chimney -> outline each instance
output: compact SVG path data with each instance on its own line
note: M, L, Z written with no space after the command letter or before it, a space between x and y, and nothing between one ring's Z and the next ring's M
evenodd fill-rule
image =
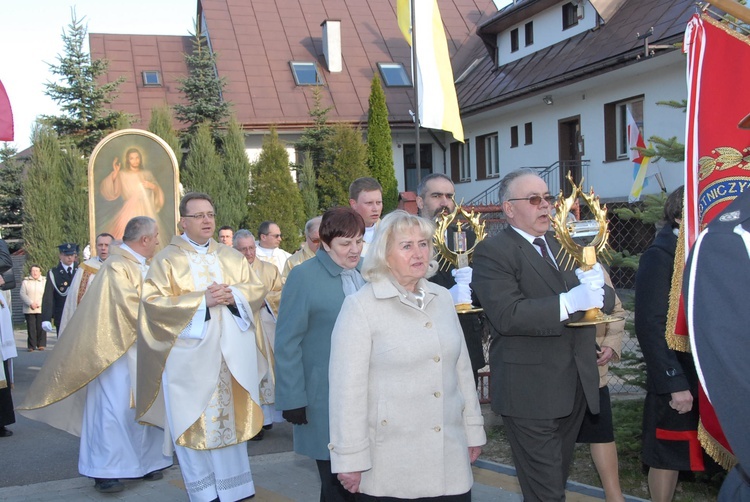
M341 36L341 21L337 20L326 20L321 25L323 29L322 33L323 51L328 71L333 73L342 71Z

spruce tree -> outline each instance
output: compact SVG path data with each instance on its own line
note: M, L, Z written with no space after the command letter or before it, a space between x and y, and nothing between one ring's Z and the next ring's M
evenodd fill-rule
M193 52L184 56L189 70L188 76L179 80L180 85L178 89L185 97L188 103L175 105L176 116L178 120L188 125L187 136L195 135L198 125L209 122L213 136L218 139L217 129L223 127L229 114L229 104L222 99L222 92L227 80L218 77L216 69L216 61L217 55L208 46L206 39L196 26L196 33L192 36Z
M179 137L173 126L173 114L171 108L167 105L152 108L151 117L148 127L149 131L157 135L167 143L173 151L176 157L178 166L181 166L182 156L182 151Z
M220 225L229 225L236 230L247 217L250 182L250 163L245 148L245 139L243 131L236 117L231 118L223 143L223 153L222 157L226 186L222 194L222 203Z
M338 124L333 127L333 134L325 141L324 155L327 160L320 171L317 179L320 207L322 211L337 206L348 206L349 194L348 190L351 182L358 178L371 175L366 164L367 152L360 129L344 124Z
M58 65L50 65L50 72L59 78L57 83L47 81L45 94L54 100L61 108L62 114L58 116L42 116L40 122L53 128L62 142L74 144L86 156L90 155L97 143L109 133L119 128L124 123L130 123L129 117L122 112L106 108L116 97L116 92L121 83L126 80L122 77L110 83L100 84L98 79L107 73L108 64L107 60L92 60L85 48L87 33L87 27L78 19L73 10L71 22L63 32L64 54L57 56Z
M383 210L384 214L396 209L398 202L398 190L394 167L391 130L388 119L388 112L385 95L378 76L376 72L371 83L371 93L369 99L367 141L368 165L372 176L380 182L383 190Z
M251 167L251 186L249 212L246 227L254 232L263 221L271 220L277 223L284 237L282 241L281 247L290 253L297 250L302 239L302 231L306 220L301 195L291 175L288 154L283 143L279 138L276 129L272 128L270 132L263 140L263 145L259 158Z
M221 193L226 190L226 186L220 158L216 150L208 123L201 123L197 128L195 134L190 137L189 149L184 168L179 175L185 192L195 191L209 194L215 200L217 213L221 216L221 204L222 200Z
M322 108L322 92L321 87L317 86L312 91L313 106L308 113L313 120L314 126L305 129L299 140L294 144L297 151L304 152L305 156L311 158L314 171L319 174L322 165L326 162L324 150L326 140L333 134L333 130L331 126L327 124L328 114L332 107Z
M305 214L308 220L320 214L315 172L311 156L305 156L301 169L298 169L299 182L299 186L303 202Z
M23 212L22 182L23 164L16 157L17 150L6 143L0 149L0 184L0 223L6 225L17 225L22 224ZM21 248L22 228L3 228L2 236L6 241L11 251Z
M60 143L54 131L42 125L34 131L34 150L26 178L23 183L24 204L23 235L27 257L26 264L39 263L45 271L56 264L58 260L57 245L68 241L64 228L63 199L67 196L62 178L62 153Z

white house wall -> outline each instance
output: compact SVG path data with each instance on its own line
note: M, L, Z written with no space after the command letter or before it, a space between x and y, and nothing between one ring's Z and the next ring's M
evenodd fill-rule
M686 98L685 59L677 50L667 55L649 59L616 71L551 91L541 93L522 101L462 119L466 137L471 139L471 182L457 184L456 191L459 198L469 200L498 182L499 178L476 180L475 137L498 131L500 166L500 177L519 167L550 166L559 160L558 137L558 121L579 115L585 145L583 160L590 160L585 186L593 186L603 200L626 200L633 181L633 166L628 159L605 163L604 116L604 105L640 95L644 96L644 126L645 138L655 135L665 138L674 136L684 142L685 115L681 110L657 105L657 101L680 101ZM649 176L660 170L669 191L682 184L683 165L662 161L650 167ZM533 144L524 146L524 125L527 121L533 124ZM516 125L519 130L519 147L510 148L510 127ZM644 193L656 193L661 189L652 177ZM552 95L553 105L543 104L542 96Z

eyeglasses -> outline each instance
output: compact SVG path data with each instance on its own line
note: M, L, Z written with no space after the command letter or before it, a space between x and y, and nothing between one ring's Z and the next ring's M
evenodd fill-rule
M269 233L265 234L261 234L274 238L282 238L282 234L281 233L277 234L272 234Z
M541 204L542 200L545 200L548 204L553 204L557 198L551 195L542 196L538 195L533 195L528 197L522 198L516 198L506 199L509 201L513 201L526 200L532 205L537 206Z
M211 212L207 213L198 213L190 215L184 215L181 217L188 218L193 218L196 220L202 220L206 218L210 220L214 220L216 216L216 214Z
M310 241L314 244L319 244L320 242L320 238L310 238Z

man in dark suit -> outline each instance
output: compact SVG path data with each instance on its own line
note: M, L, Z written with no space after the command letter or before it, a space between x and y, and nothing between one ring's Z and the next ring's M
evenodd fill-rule
M612 310L615 293L605 285L600 264L588 272L559 270L554 259L560 248L549 228L553 200L544 181L532 169L522 169L509 173L500 183L500 200L509 226L495 236L480 243L475 251L472 286L493 329L490 355L492 409L503 418L525 501L561 501L565 499L565 486L576 440L587 405L594 414L599 413L598 374L594 327L569 327L567 323L579 320L587 309L597 307Z
M686 314L696 366L707 394L715 411L722 429L738 463L731 469L724 482L717 501L750 501L750 437L747 433L747 421L750 414L750 361L747 356L750 316L747 301L750 284L750 192L745 191L709 223L707 229L702 232L691 250L683 282Z
M51 269L48 274L42 301L42 327L45 331L52 332L52 327L51 321L54 319L58 336L60 323L67 294L77 267L76 259L78 252L78 245L71 243L64 243L58 246L60 261L57 266Z
M455 208L454 196L455 192L454 184L448 176L438 173L432 173L422 179L417 189L417 197L416 201L420 216L432 220L444 212L452 212ZM482 342L482 332L483 315L475 313L461 313L459 317L470 358L475 380L478 384L478 371L486 365ZM444 287L450 291L455 304L471 302L471 292L470 285L472 278L472 268L468 266L457 269L451 264L447 267L443 267L433 276L429 280ZM475 235L470 229L466 229L467 235L467 247L471 247L474 243Z

